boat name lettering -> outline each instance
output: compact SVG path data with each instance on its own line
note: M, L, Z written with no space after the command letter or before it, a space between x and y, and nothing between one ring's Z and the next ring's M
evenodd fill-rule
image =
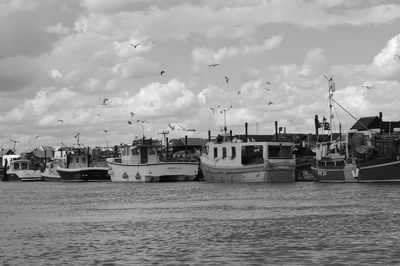
M318 170L318 174L317 172L318 176L326 176L327 175L327 171L325 170Z

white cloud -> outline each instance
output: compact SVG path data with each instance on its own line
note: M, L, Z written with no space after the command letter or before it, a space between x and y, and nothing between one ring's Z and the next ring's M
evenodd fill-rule
M275 48L282 42L283 38L283 33L280 34L271 36L271 37L265 40L263 44L259 45L255 44L251 45L247 45L240 47L222 47L215 51L211 49L203 47L197 47L192 50L191 56L194 63L193 70L199 70L202 66L214 63L220 63L224 60L230 58L246 55L259 55L264 53Z
M53 26L49 26L45 27L45 31L48 33L58 34L63 35L67 35L69 33L69 29L68 27L64 27L61 23L57 23L57 24Z

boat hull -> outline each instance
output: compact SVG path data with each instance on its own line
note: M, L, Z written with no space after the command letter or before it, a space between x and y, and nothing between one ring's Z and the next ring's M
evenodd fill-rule
M383 182L400 181L400 161L398 156L394 156L387 158L380 158L361 163L358 164L359 174L359 182Z
M108 158L107 162L110 169L109 173L112 181L115 182L170 182L193 181L198 173L198 162L160 162L152 164L140 164L138 165L126 164L115 162L113 158Z
M337 166L326 167L314 165L311 166L311 172L315 179L319 182L358 182L357 175L358 177L358 172L356 168L353 164L343 164L345 165Z
M295 182L295 165L285 165L272 167L262 164L248 166L228 167L218 166L218 167L202 162L201 164L201 168L206 182L269 182Z
M76 168L72 169L68 168L63 168L59 167L61 168L57 168L57 171L60 176L62 181L80 182L91 181L110 181L110 177L108 173L109 168L105 167L96 167Z
M59 182L61 181L61 177L58 175L54 175L43 173L42 172L42 177L43 181L50 182Z
M8 171L7 173L4 181L41 181L43 180L41 174L42 173L38 170L21 170L19 171Z

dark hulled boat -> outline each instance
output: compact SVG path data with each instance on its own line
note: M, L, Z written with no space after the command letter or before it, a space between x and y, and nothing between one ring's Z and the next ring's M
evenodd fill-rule
M67 154L67 160L66 167L57 167L57 171L60 176L62 181L76 181L80 182L85 181L110 181L110 177L108 173L109 167L94 166L92 163L90 150L87 146L87 148L80 144L76 144Z

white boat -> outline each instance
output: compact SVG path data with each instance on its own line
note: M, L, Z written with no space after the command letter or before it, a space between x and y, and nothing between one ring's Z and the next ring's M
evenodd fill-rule
M62 166L64 165L63 161L57 160L55 161L51 161L47 163L46 162L46 166L44 172L41 173L43 180L48 182L61 181L61 177L57 171L57 169L56 171L57 166Z
M6 178L7 181L40 181L42 180L41 171L32 169L31 162L30 160L24 159L19 159L11 162L10 161L9 169L7 169Z
M295 169L296 161L293 152L294 142L244 142L239 139L224 141L211 141L206 144L206 150L201 157L201 168L206 182L295 182Z
M160 160L160 156L158 156L157 152L162 146L160 142L156 140L148 139L143 138L143 139L134 141L133 145L126 145L121 147L121 157L111 158L107 158L106 160L109 167L109 174L112 182L162 182L166 181L170 182L183 181L192 181L198 173L199 165L197 161L195 162Z

